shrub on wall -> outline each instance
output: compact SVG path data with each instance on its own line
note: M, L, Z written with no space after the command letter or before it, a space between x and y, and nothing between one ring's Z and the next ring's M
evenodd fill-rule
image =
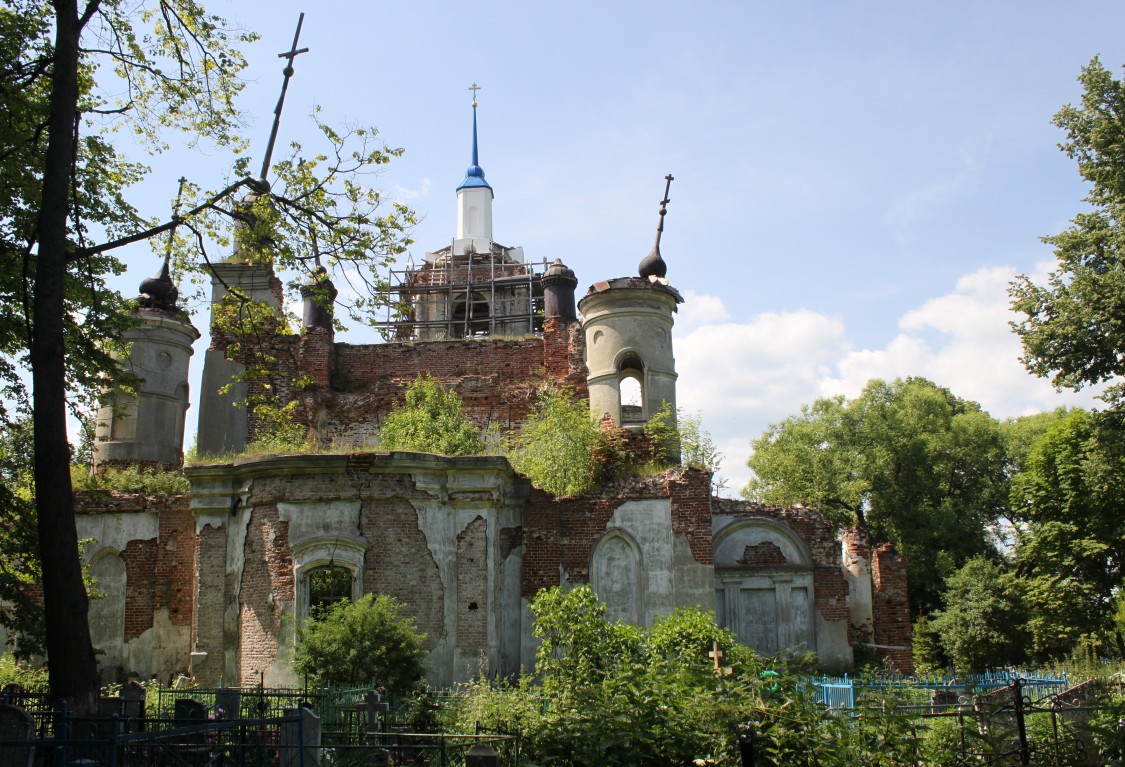
M381 449L391 451L410 451L452 456L457 455L475 455L483 452L484 442L480 430L463 414L461 398L455 391L445 388L428 373L418 377L406 390L404 403L396 405L386 417L379 435Z
M589 489L599 480L608 442L607 437L590 417L588 402L575 398L568 389L551 387L541 393L535 408L528 417L521 431L508 441L508 457L514 469L529 478L535 486L559 496L576 495Z

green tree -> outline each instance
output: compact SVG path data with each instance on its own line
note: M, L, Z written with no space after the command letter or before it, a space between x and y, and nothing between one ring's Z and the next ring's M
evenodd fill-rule
M967 562L947 579L944 595L945 607L933 615L930 625L939 636L946 655L961 672L981 673L991 668L1015 665L1025 661L1030 638L1027 631L1027 608L1022 595L1021 583L994 562L984 557L975 557Z
M159 125L181 127L198 136L228 140L236 115L231 97L238 89L237 73L245 64L234 46L241 38L189 0L143 4L89 0L79 8L78 0L9 0L0 15L5 59L0 67L0 105L4 162L0 242L12 268L5 270L3 290L17 300L4 303L4 352L30 358L34 425L34 482L41 561L49 562L42 579L48 662L52 697L69 699L82 711L94 711L97 693L97 670L86 619L88 603L82 580L69 471L70 453L66 429L67 393L87 370L114 369L98 342L121 326L120 298L104 289L103 276L120 268L93 239L100 234L107 241L125 240L150 226L123 197L124 190L141 175L143 168L123 162L104 135L92 127L92 118L133 126L139 134L153 136ZM111 62L120 99L101 96L94 88L98 57ZM21 329L18 347L12 329Z
M1042 239L1053 247L1058 264L1041 287L1024 274L1009 286L1013 309L1025 317L1013 325L1023 344L1025 363L1030 372L1042 377L1050 376L1056 387L1076 389L1125 377L1125 229L1125 156L1120 148L1125 144L1125 86L1095 57L1078 76L1084 91L1079 105L1065 105L1054 117L1054 123L1067 134L1060 148L1077 163L1079 173L1091 186L1085 201L1090 208L1074 217L1068 230ZM1106 401L1121 403L1125 388L1119 382L1106 390Z
M122 246L168 233L177 246L193 242L192 258L207 261L205 243L234 217L242 223L242 258L268 260L279 267L300 267L314 246L280 235L316 232L330 270L398 253L411 215L400 207L388 215L372 215L379 195L339 175L385 162L397 152L368 147L375 137L367 130L341 135L321 126L332 150L301 164L295 155L272 166L276 183L245 177L212 194L189 184L187 210L162 225L141 215L124 194L148 169L124 161L110 142L116 130L159 152L168 129L239 152L243 148L235 133L240 124L235 101L245 63L238 46L255 39L207 12L193 0L84 0L7 0L0 12L0 141L4 165L0 180L0 246L12 267L0 275L0 349L6 356L0 370L10 390L22 388L13 375L25 357L30 362L34 427L34 484L41 560L50 563L42 578L48 664L53 698L70 700L81 711L94 711L98 689L96 665L86 619L88 608L79 561L66 427L68 392L95 381L97 372L118 373L105 342L114 340L128 320L119 295L105 289L104 276L121 269L110 253ZM253 189L250 199L235 200L231 195ZM351 138L358 138L359 151L344 145Z
M509 439L507 451L512 466L531 480L534 485L558 496L575 495L590 489L601 476L600 456L604 454L607 440L597 423L590 417L588 402L576 398L565 388L549 387L540 394L535 408L528 417L519 433Z
M907 559L912 611L917 615L939 607L940 583L968 558L992 551L990 528L1007 510L1008 481L1005 449L1000 425L974 402L966 401L924 379L914 378L887 383L876 379L868 383L861 395L850 402L841 397L818 400L797 415L770 427L754 444L748 464L756 475L742 492L745 498L772 504L816 504L837 526L856 524L866 529L874 542L893 542Z
M34 586L40 582L42 570L38 547L35 506L32 499L32 473L30 460L33 435L30 419L25 418L0 427L0 620L10 631L15 641L15 652L20 659L41 655L44 649L44 619L42 605L32 597Z
M357 602L339 601L319 618L311 620L300 628L300 643L294 654L294 670L321 685L353 685L376 684L388 694L403 695L415 688L423 679L426 671L426 635L417 631L413 618L403 616L404 605L390 596L367 594Z
M379 436L380 448L390 451L411 451L453 456L479 454L485 449L481 432L463 412L460 396L453 390L444 387L428 373L415 379L406 389L404 402L394 406L383 422Z
M1119 410L1096 414L1076 409L1050 427L1030 448L1025 469L1013 480L1012 507L1017 520L1017 571L1027 584L1027 596L1033 612L1030 624L1037 653L1054 657L1067 654L1079 640L1111 638L1119 654L1125 657L1125 643L1114 621L1117 597L1125 579L1125 517L1120 512L1120 499L1125 496L1125 424Z

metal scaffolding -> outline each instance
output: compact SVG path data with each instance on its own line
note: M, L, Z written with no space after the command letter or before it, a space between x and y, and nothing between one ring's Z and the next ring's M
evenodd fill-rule
M419 266L409 264L403 269L391 269L389 286L385 292L387 308L386 320L375 325L389 341L432 340L492 336L499 335L524 335L541 333L543 323L543 296L541 278L547 266L546 261L528 263L512 259L502 246L490 241L488 252L478 252L471 244L465 253L456 253L453 245L429 255L435 257Z

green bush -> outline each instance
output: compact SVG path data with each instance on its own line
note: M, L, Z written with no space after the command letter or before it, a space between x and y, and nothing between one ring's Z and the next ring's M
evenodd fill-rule
M293 666L295 670L317 684L339 686L373 684L389 695L406 695L421 682L426 672L426 635L417 631L413 618L402 616L403 604L391 596L367 594L355 603L341 601L331 607L318 619L310 620L299 629L300 641L295 653Z
M716 626L711 613L686 608L662 619L649 629L605 621L605 607L587 585L565 592L559 587L541 592L531 605L536 618L533 634L540 640L534 676L525 676L516 683L475 681L450 725L465 732L478 725L488 731L521 732L524 763L546 766L642 765L657 767L691 765L738 765L737 736L739 725L752 718L760 735L761 766L805 763L794 760L790 740L804 749L833 731L832 721L812 700L813 687L799 685L784 664L767 663L739 644L729 631ZM798 696L801 706L772 717L769 707L782 697ZM717 641L723 653L721 673L716 674L709 654ZM797 731L802 735L775 744L774 733ZM763 677L766 668L776 669L778 676Z
M384 421L379 436L381 449L389 451L410 451L452 456L481 454L484 448L484 440L480 431L462 412L461 398L455 391L445 388L428 373L416 378L406 390L404 403L394 406Z
M5 653L0 656L0 687L6 686L10 684L18 684L27 689L36 690L47 687L47 668L36 666L18 659L10 653Z
M529 478L534 485L558 496L577 495L593 487L603 476L602 466L612 462L613 452L606 436L590 416L588 401L576 398L567 388L550 387L540 394L536 405L519 432L508 441L507 452L509 460L515 469Z

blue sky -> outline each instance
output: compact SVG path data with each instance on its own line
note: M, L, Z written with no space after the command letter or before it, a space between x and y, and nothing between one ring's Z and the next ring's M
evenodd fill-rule
M280 140L310 140L309 112L318 104L328 122L376 125L387 144L407 150L375 183L424 217L415 231L415 256L448 244L455 227L454 192L469 162L470 83L480 83L480 161L495 192L495 239L523 247L531 260L562 258L586 284L632 273L650 247L665 173L675 174L662 248L673 284L686 294L675 335L680 405L698 412L727 455L723 470L733 492L747 480L748 441L817 396L856 393L870 376L926 375L1002 418L1067 404L1091 404L1089 395L1060 395L1022 370L1017 341L1008 329L1005 288L1014 273L1045 273L1052 255L1037 237L1059 231L1079 208L1084 189L1072 162L1061 153L1051 115L1080 94L1075 78L1094 55L1119 74L1125 61L1125 4L1106 2L906 2L516 3L210 2L207 8L263 35L249 51L251 81L242 99L254 152L262 152L283 68L275 54L288 48L299 11L306 11L296 74L290 86ZM149 162L154 171L140 191L145 213L165 213L180 173L207 187L222 183L230 157L175 148ZM143 246L126 253L131 272L119 285L128 295L155 266L153 254ZM189 411L189 443L197 410ZM203 360L199 346L194 391Z

